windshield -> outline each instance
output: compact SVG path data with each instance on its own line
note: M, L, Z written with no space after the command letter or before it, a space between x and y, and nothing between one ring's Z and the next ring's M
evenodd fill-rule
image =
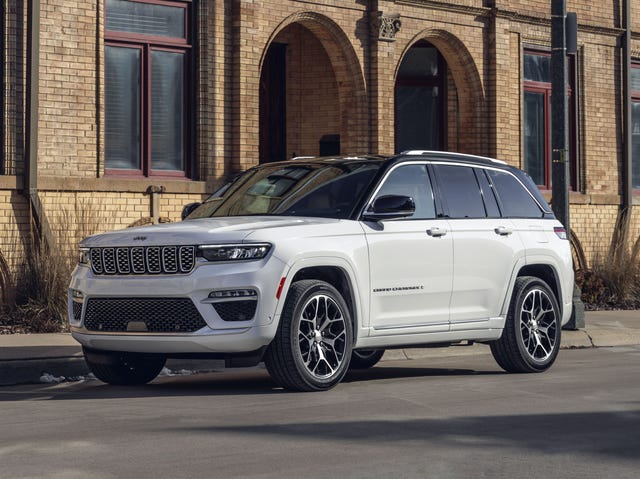
M359 200L373 180L380 166L380 162L360 161L336 163L305 163L277 164L251 169L225 185L189 215L187 219L228 216L263 215L306 216L344 219L349 218Z

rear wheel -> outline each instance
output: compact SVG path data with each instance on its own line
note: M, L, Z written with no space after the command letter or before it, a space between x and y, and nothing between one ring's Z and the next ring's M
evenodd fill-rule
M165 365L166 357L137 353L95 351L84 348L84 352L85 360L91 372L100 380L106 383L114 385L140 385L145 384L155 379Z
M264 358L267 369L274 380L284 388L301 391L318 391L330 389L340 382L347 370L351 356L352 338L352 326L348 307L339 292L330 284L316 280L302 280L293 284L287 297L275 338L269 347Z
M547 369L554 363L560 347L561 335L561 315L557 300L549 286L539 278L525 276L517 279L515 285L502 337L498 340L491 343L491 351L498 364L507 371L520 373L531 372L540 372Z
M378 363L384 354L385 350L383 349L359 349L352 352L350 363L350 369L367 369L372 367Z

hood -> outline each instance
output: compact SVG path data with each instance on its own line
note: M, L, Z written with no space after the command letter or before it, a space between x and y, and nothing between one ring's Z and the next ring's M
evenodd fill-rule
M180 222L130 228L96 235L84 239L80 245L85 247L186 245L240 243L249 235L258 230L309 225L318 225L339 222L335 219L265 216L242 216L238 217L208 218L189 220Z

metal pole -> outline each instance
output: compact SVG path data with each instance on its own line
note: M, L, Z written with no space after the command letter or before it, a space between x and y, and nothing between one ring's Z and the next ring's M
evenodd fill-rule
M27 196L37 192L38 125L39 109L39 38L40 16L40 0L28 0L27 43L27 64L26 87L27 91L26 102L27 113L26 118L25 167L24 182L24 191Z
M569 153L568 149L569 141L568 114L568 74L566 50L566 0L552 0L552 56L551 60L552 82L552 94L551 98L552 120L552 207L558 219L565 226L568 236L570 233L569 208Z
M624 97L623 102L623 169L622 173L623 185L622 200L623 198L623 207L626 211L631 207L633 195L632 143L633 139L632 130L631 89L632 91L631 64L631 0L624 0L624 33L622 45L623 49L623 93ZM630 222L630 211L623 212ZM626 227L628 231L629 226L627 223Z

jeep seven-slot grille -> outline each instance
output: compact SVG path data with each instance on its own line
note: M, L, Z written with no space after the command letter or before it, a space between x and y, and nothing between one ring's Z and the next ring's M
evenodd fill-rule
M195 246L150 246L140 247L113 247L91 248L90 252L91 264L93 272L98 275L119 275L166 274L187 274L193 270L195 263Z
M191 300L187 298L92 298L87 301L85 313L84 325L87 330L109 332L151 332L162 333L193 332L205 327L206 323Z

